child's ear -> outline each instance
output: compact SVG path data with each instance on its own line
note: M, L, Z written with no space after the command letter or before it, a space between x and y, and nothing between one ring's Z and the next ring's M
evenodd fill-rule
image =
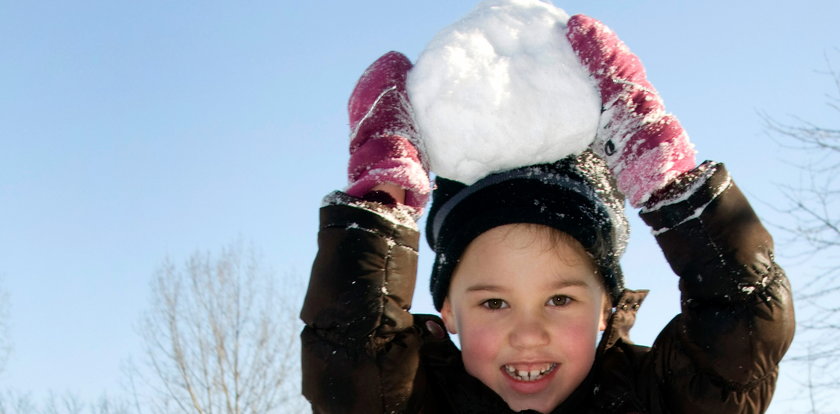
M457 327L455 323L455 319L450 302L449 297L446 297L442 306L441 311L441 316L448 331L452 334L457 334Z
M602 316L599 323L599 331L605 331L607 326L607 322L609 318L610 312L609 310L605 310L602 314Z
M599 323L599 331L605 331L610 317L612 313L611 301L609 297L605 297L604 305Z

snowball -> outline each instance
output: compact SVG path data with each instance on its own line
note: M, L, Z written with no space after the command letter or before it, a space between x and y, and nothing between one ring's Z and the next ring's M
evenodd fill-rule
M552 162L584 150L594 140L601 108L600 98L595 84L578 61L565 35L568 14L551 4L537 0L489 0L481 3L465 17L437 34L422 53L408 76L407 88L431 170L440 176L470 184L491 173L538 163Z

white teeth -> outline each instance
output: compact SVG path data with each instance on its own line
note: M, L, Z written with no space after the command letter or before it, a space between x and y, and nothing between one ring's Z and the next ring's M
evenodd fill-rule
M515 369L514 367L509 365L505 365L504 368L510 375L518 380L523 381L534 381L540 378L551 371L558 366L556 363L552 363L541 369L537 369L528 371L520 370Z

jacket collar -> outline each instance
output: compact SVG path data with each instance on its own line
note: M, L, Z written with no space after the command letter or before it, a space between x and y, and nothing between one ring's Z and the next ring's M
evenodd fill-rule
M608 319L607 326L603 334L599 344L597 354L603 354L603 352L612 347L620 340L625 343L632 344L628 333L635 323L637 311L648 294L650 290L633 290L625 289L620 296L615 309Z

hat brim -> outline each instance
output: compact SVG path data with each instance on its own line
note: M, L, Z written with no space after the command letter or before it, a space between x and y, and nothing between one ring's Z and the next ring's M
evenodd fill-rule
M463 253L471 241L490 229L507 224L526 223L545 225L566 233L578 241L593 258L605 281L607 293L612 297L617 297L620 274L616 258L609 254L613 231L611 217L607 208L589 184L580 176L557 164L544 164L522 168L489 176L469 186L442 178L437 179L438 191L447 196L447 200L438 206L428 224L428 235L437 254L432 272L432 284L431 289L435 307L440 310L447 295L450 281Z

